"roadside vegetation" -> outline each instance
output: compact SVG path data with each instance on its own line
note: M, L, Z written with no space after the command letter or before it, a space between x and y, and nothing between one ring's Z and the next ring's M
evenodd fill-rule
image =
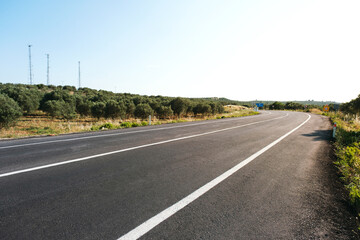
M327 113L333 123L336 123L337 130L336 131L335 146L337 158L336 164L342 176L345 186L349 193L350 202L355 208L358 213L360 213L360 117L360 94L357 98L347 103L342 104L340 107L340 111Z
M341 175L341 178L349 194L349 199L351 204L356 210L358 215L360 216L360 95L356 98L349 102L341 104L333 103L328 103L323 105L295 102L285 102L287 103L280 102L268 103L264 105L264 108L272 110L289 110L302 111L329 116L333 124L336 124L336 135L334 145L337 158L335 163ZM329 112L322 112L324 105L329 106Z
M152 125L189 121L224 118L229 117L239 117L259 114L252 110L255 102L243 102L231 100L224 98L190 98L155 96L147 96L125 93L115 93L108 91L85 88L77 88L73 86L34 85L14 84L0 84L0 138L17 138L38 135L54 135L67 133L136 127L148 125L148 119L151 114ZM302 103L298 102L265 102L264 107L259 109L276 110L309 111L320 111L322 105L317 105L312 101ZM335 105L330 103L330 109L335 109Z
M38 135L54 135L66 133L135 127L148 125L149 116L151 116L152 125L190 121L254 115L258 113L246 107L236 106L239 102L221 98L193 99L189 98L154 96L146 96L124 93L115 93L108 91L85 88L76 89L72 86L58 86L11 84L0 84L0 138L15 138Z

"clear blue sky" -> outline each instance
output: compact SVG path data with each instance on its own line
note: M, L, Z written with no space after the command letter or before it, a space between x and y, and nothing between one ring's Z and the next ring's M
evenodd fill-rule
M81 61L81 80L84 87L136 94L193 97L224 97L236 100L325 100L345 102L357 97L360 91L360 1L308 0L295 1L283 0L264 1L218 0L153 0L51 1L40 0L24 1L13 0L0 2L0 83L29 83L28 44L32 44L32 61L35 84L46 83L46 53L50 54L50 82L54 85L77 85L78 71L78 61Z

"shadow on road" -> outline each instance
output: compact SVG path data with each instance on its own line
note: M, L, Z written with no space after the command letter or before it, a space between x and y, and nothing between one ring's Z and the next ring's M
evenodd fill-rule
M331 139L332 134L332 130L315 130L315 131L309 134L302 134L302 136L310 137L313 138L313 141L326 141Z

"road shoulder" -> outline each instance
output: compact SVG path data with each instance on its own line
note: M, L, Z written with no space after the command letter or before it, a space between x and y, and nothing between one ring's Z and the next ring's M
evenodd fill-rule
M313 137L319 141L321 146L314 155L313 166L309 169L306 177L309 183L308 185L304 186L303 193L303 202L308 209L312 209L309 221L303 221L299 223L298 237L304 239L311 239L315 237L317 239L360 239L360 235L357 229L357 218L353 208L349 205L348 198L348 194L344 188L334 162L336 159L331 141L331 126L328 118L321 116L322 127L316 131Z

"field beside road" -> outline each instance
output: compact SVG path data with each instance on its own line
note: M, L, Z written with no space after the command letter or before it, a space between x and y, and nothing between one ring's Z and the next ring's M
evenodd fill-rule
M50 135L52 136L62 134L103 130L116 129L134 127L145 126L149 125L148 121L133 118L125 119L118 118L116 119L101 119L86 117L80 117L68 120L53 118L40 111L35 114L21 117L15 124L16 125L6 128L0 128L0 139L16 138L20 138L34 136L41 136ZM216 119L225 118L249 116L259 114L251 109L233 105L232 108L231 106L226 108L224 113L211 116L185 117L165 119L159 119L153 116L152 125L159 125L164 124L197 121Z

